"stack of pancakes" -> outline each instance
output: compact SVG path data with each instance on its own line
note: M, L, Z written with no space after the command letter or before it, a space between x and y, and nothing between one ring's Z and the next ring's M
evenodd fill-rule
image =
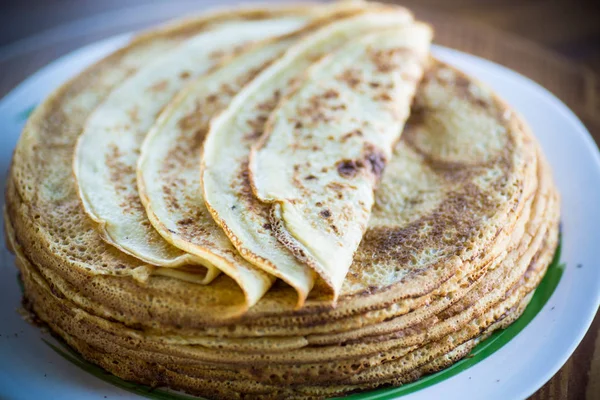
M467 355L478 342L519 318L551 261L558 241L559 200L548 166L535 139L520 117L483 85L440 61L419 55L410 45L424 30L405 9L353 2L340 4L223 11L188 20L141 35L125 47L92 66L53 93L30 117L15 151L6 192L5 230L24 283L26 304L52 330L87 359L124 379L155 386L165 386L210 398L325 398L390 385L400 385L448 366ZM353 256L339 287L302 252L285 256L300 269L269 268L248 253L249 243L226 229L222 220L237 217L216 212L221 204L243 207L242 217L265 218L254 207L244 206L243 196L256 203L255 187L239 187L239 203L231 204L206 190L204 157L232 161L237 142L222 142L224 120L240 115L236 108L246 104L238 95L267 90L269 72L287 57L303 57L309 70L329 57L308 57L316 38L338 23L365 21L365 32L355 37L340 29L341 47L321 49L326 53L357 47L362 35L381 29L396 38L409 30L399 64L378 69L378 77L407 82L391 114L400 125L400 140L394 140L381 172L373 166L362 185L372 184L373 202L357 248L349 239L339 246ZM217 81L230 78L236 69L245 79L232 89L219 85L211 90L225 99L215 108L189 101ZM263 120L274 139L275 116L304 87L302 77L295 77L288 91ZM353 224L315 206L315 213L354 230ZM250 60L273 49L269 61L255 71ZM150 157L171 146L180 157L166 151L161 169ZM156 205L157 192L174 197L176 206ZM181 130L169 135L163 133L173 114ZM381 23L407 25L401 29L375 28ZM211 155L203 154L205 137L211 138ZM418 78L401 68L411 63ZM342 179L351 179L345 161ZM114 116L127 108L127 120ZM269 225L262 234L277 231ZM248 140L259 140L261 135L250 135ZM353 88L353 77L344 81Z

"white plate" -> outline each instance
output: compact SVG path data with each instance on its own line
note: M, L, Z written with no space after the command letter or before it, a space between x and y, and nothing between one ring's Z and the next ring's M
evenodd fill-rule
M592 321L600 302L600 251L598 229L600 225L600 159L597 147L583 125L568 108L549 92L530 80L512 71L483 59L438 46L433 53L440 59L454 65L489 85L526 118L540 142L553 168L555 178L562 196L562 224L563 240L561 261L567 264L557 288L543 308L527 326L509 342L490 356L456 375L407 395L405 399L458 398L515 399L526 398L553 376L576 348ZM42 340L49 337L23 321L16 311L20 306L21 293L18 284L12 255L2 248L0 274L2 285L0 295L0 399L134 399L138 396L108 383L88 373L59 355ZM0 101L0 183L3 188L11 155L29 110L43 100L53 89L91 63L126 43L130 36L124 35L87 46L52 63L25 81ZM370 398L393 398L395 391L385 391Z

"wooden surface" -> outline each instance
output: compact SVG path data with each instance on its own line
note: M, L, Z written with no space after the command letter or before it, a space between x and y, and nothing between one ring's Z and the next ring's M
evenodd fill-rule
M433 24L436 31L435 42L486 58L515 70L541 84L562 100L581 118L596 140L600 144L600 2L553 0L409 0L401 2L414 10L418 17ZM224 2L218 1L102 0L20 0L0 4L0 98L29 75L52 60L81 46L111 35L143 28L185 12ZM558 373L531 398L536 400L573 399L600 400L600 316L597 315L589 331L573 355Z

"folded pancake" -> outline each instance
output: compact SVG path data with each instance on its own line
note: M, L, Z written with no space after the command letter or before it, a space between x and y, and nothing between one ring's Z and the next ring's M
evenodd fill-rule
M201 283L208 283L218 275L219 269L214 264L219 261L187 254L163 240L150 224L138 196L136 181L136 165L142 140L158 114L178 90L188 83L189 79L205 73L226 57L255 41L295 30L307 22L309 14L293 12L289 15L278 15L274 17L245 18L243 14L226 19L217 18L202 31L145 65L111 92L89 117L78 141L73 165L80 195L84 208L90 217L99 224L101 234L108 243L148 264L164 267L177 267L187 265L201 265L208 269ZM246 275L255 282L269 281L268 277L258 271L249 269Z
M235 280L247 294L249 305L253 305L270 287L276 277L266 273L255 273L256 269L238 253L222 230L215 222L204 204L200 183L200 152L210 119L225 108L238 91L303 36L338 19L348 17L351 13L338 11L329 16L316 19L305 28L280 38L265 41L252 46L247 50L227 60L221 65L191 83L174 98L161 114L144 140L137 168L138 190L149 219L154 227L165 240L184 251L210 262ZM299 297L300 306L304 299Z
M164 239L176 247L203 260L208 260L219 269L235 280L246 294L249 306L254 305L270 287L275 278L257 269L241 257L205 207L201 193L199 180L200 150L207 127L208 120L226 104L231 94L239 90L244 83L251 79L257 69L278 55L293 40L276 40L271 43L251 49L189 85L167 106L144 140L137 168L137 179L139 194L149 219L153 226ZM177 272L180 268L172 270Z
M335 298L339 293L353 257L366 229L374 201L374 191L392 154L393 147L402 132L417 85L423 74L431 40L431 28L417 23L370 34L349 43L311 67L297 89L280 103L269 119L264 134L251 151L249 167L250 182L257 199L271 204L271 226L277 238L299 259L311 266L334 290Z
M378 12L367 12L358 16L334 22L307 37L291 48L276 62L261 73L235 97L225 111L212 121L203 147L201 179L203 194L207 207L215 220L222 228L241 255L255 265L286 282L298 292L298 303L302 304L315 283L315 272L278 241L269 219L269 207L254 197L249 186L248 163L250 148L262 134L267 117L275 107L279 98L286 95L292 87L292 81L298 79L304 70L322 56L339 47L351 39L359 37L370 31L407 24L412 21L411 15L402 8Z

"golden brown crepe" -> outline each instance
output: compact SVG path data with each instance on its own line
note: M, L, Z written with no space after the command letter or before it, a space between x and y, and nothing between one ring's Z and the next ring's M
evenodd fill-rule
M268 115L277 106L277 101L294 88L293 82L299 79L303 71L317 59L352 39L374 30L411 23L412 17L403 9L368 12L332 23L305 38L287 51L281 58L266 69L233 98L226 110L213 120L203 146L201 179L203 194L206 204L214 219L222 228L241 255L256 266L290 284L298 292L298 303L303 304L315 282L315 271L279 241L269 218L269 207L257 199L251 192L248 167L250 148L261 135Z
M374 199L374 192L409 114L409 108L418 83L421 79L429 52L432 31L427 25L415 23L371 33L345 45L310 68L293 93L283 100L269 118L266 131L251 152L249 166L250 182L257 199L271 204L271 228L278 240L299 259L310 265L333 290L337 298L354 255L366 229Z

